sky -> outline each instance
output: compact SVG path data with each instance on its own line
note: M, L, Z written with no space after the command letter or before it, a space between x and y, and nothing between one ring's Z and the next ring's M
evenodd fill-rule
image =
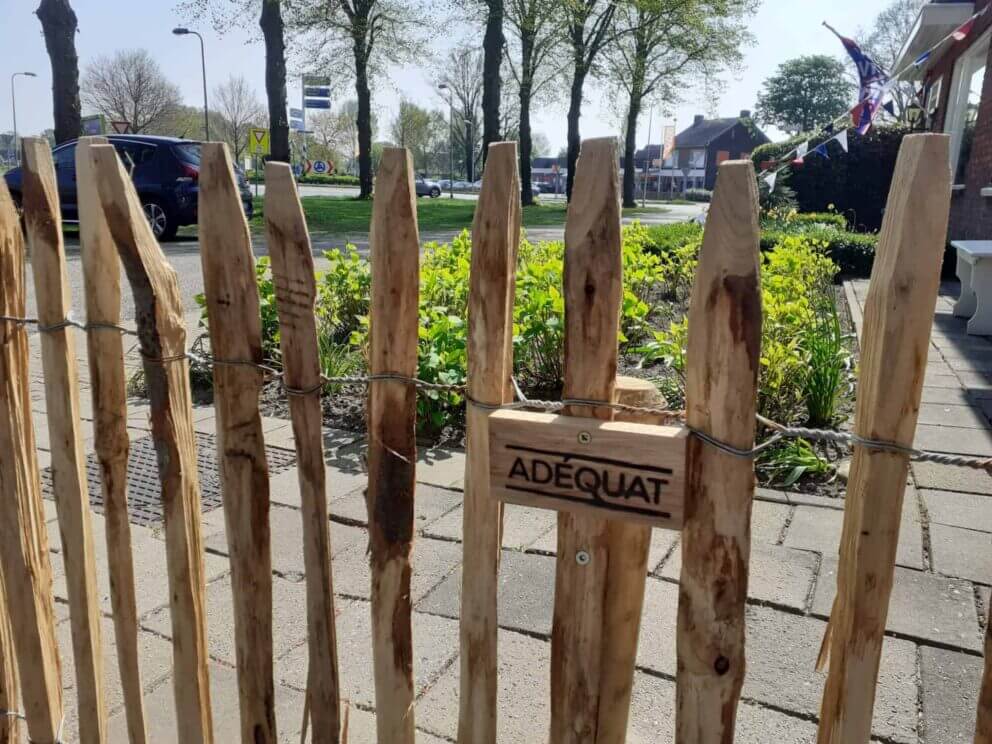
M684 100L664 115L658 106L653 116L646 111L639 126L638 147L647 143L649 123L653 142L659 142L661 125L676 123L680 131L697 114L737 115L742 109L753 109L762 84L784 60L806 54L823 53L840 56L844 49L821 22L826 21L848 36L869 25L889 0L763 0L761 8L748 22L757 44L746 51L743 71L714 96L688 90ZM179 86L186 104L202 106L202 82L198 39L193 36L175 37L170 30L188 21L177 14L173 0L133 0L125 4L100 0L72 0L79 22L77 45L81 71L97 57L130 48L146 48L159 63L167 77ZM34 0L0 0L0 114L0 132L13 128L10 77L13 72L33 71L37 78L16 78L17 132L34 135L52 126L51 72ZM393 69L373 87L373 103L381 124L391 121L402 95L426 108L446 107L432 82L447 48L460 41L481 44L481 30L465 28L431 45L437 59L424 59L422 64ZM233 75L244 75L264 102L264 49L252 18L249 29L235 28L221 36L206 22L191 27L202 33L206 44L207 81L209 89ZM587 93L581 121L582 137L620 135L622 128L615 102L595 85ZM532 128L550 140L552 154L556 154L566 139L566 103L537 100L534 105ZM289 88L290 106L299 100L298 70L292 70ZM771 128L764 128L773 139L782 134ZM342 98L353 97L351 89L340 93Z

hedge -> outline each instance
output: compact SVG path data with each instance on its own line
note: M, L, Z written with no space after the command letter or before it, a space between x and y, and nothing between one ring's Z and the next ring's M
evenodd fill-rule
M348 175L314 175L308 174L299 178L299 182L306 184L359 186L359 177ZM264 173L259 172L257 176L254 171L248 171L246 175L250 183L264 183Z
M806 223L790 229L763 227L761 231L761 250L767 251L787 236L802 235L812 239L838 265L840 276L868 277L871 272L878 236L873 233L855 233L840 229L834 225L824 225L813 219ZM702 227L693 223L672 223L648 227L648 249L662 256L702 236ZM833 221L829 212L816 216ZM800 224L794 220L793 225Z
M864 137L852 130L848 131L848 152L844 153L836 142L828 146L829 158L824 158L810 152L804 159L803 165L790 168L789 186L795 191L799 212L825 212L832 206L846 217L849 226L860 231L871 231L879 229L894 170L896 158L903 137L911 131L906 126L874 126ZM752 159L758 169L764 163L782 158L799 143L809 140L818 143L824 137L802 134L782 142L765 144L756 148L752 154Z

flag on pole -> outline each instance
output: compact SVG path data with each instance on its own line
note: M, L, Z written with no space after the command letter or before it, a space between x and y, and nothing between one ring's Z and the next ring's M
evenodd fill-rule
M960 25L956 30L952 32L952 38L956 41L962 41L969 35L974 25L977 16L973 14L973 16Z
M864 53L854 40L843 36L824 21L824 25L838 37L857 67L859 78L859 89L858 104L852 111L852 120L859 133L864 134L870 129L872 122L880 107L881 100L891 87L889 76L871 57Z
M839 143L845 153L848 151L848 132L846 128L837 133L834 139Z
M663 160L667 159L673 152L675 147L675 125L666 125L663 130L663 144L664 142L662 157Z

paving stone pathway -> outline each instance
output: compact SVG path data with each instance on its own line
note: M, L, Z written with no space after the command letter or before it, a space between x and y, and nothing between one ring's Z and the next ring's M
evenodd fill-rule
M874 721L876 741L902 744L971 742L992 571L992 479L984 473L931 464L914 465L906 499ZM813 669L834 594L843 500L759 488L755 502L748 611L748 670L738 722L738 743L813 743L824 676ZM426 450L419 457L413 584L418 742L455 742L458 710L458 638L464 454L456 451ZM550 636L556 543L554 515L512 505L506 511L500 584L499 740L508 744L543 742L548 728ZM325 433L339 642L344 694L350 702L351 744L374 743L374 699L371 666L367 524L360 436L330 429ZM964 334L964 324L949 315L954 285L944 286L936 314L917 442L931 449L992 455L992 342ZM272 528L278 725L282 741L299 741L306 674L305 600L299 491L293 467L272 478ZM653 539L628 741L633 744L673 740L676 607L681 552L678 533L656 530ZM164 543L160 528L133 526L144 679L152 742L175 742ZM230 573L222 509L203 515L212 696L218 742L236 742L238 726ZM76 712L64 572L54 504L46 500L66 694L66 742L76 742ZM102 606L111 742L126 742L121 696L115 660L102 516L94 516ZM44 468L50 462L36 334L32 336L34 417ZM292 430L287 420L265 420L267 447L293 450ZM128 418L133 440L148 436L147 406L135 399ZM88 448L93 436L86 364L81 365L81 403ZM859 332L867 282L852 282L845 286ZM206 435L215 432L212 408L196 409L195 428Z

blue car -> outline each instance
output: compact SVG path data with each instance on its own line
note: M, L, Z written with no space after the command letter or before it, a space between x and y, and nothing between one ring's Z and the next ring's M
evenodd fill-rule
M198 186L200 163L200 143L176 138L145 135L110 135L106 138L115 147L126 169L130 172L145 213L156 237L161 240L173 239L180 226L197 224ZM75 158L77 141L71 141L54 148L53 154L63 221L67 223L78 222L77 190ZM4 175L15 203L20 204L22 189L22 174L20 168L15 168ZM250 190L244 174L235 168L242 202L248 220L252 216L253 208Z

